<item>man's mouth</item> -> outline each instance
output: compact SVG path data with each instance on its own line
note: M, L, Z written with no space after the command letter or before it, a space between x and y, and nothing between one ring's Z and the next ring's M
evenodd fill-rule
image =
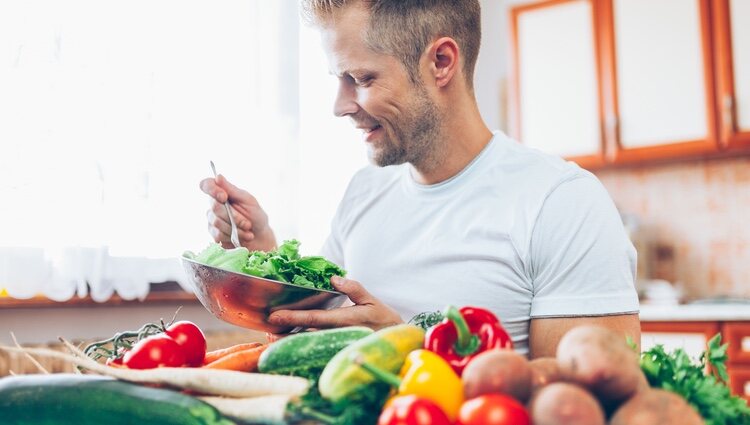
M365 126L356 127L362 130L365 134L366 135L375 131L380 128L381 128L381 126L376 124L377 125L365 127Z
M363 134L363 138L365 142L374 142L380 133L382 126L377 124L370 126L357 126L358 129L362 130Z

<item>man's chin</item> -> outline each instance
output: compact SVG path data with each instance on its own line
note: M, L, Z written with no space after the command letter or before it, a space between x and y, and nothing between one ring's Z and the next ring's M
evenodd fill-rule
M402 164L406 162L403 158L403 156L392 156L384 155L380 152L370 149L368 152L368 159L370 163L376 166L380 167L384 167L394 165L398 165Z

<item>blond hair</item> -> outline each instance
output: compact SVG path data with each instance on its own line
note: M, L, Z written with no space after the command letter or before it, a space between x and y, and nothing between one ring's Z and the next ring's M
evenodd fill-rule
M365 32L365 41L372 50L391 55L399 59L404 66L413 82L418 84L421 80L419 76L419 60L426 47L437 38L445 36L453 38L458 44L463 60L463 68L468 88L473 89L473 73L479 50L481 34L480 6L478 0L301 0L301 12L306 21L314 25L323 26L329 25L336 10L353 5L363 5L370 13L369 25Z

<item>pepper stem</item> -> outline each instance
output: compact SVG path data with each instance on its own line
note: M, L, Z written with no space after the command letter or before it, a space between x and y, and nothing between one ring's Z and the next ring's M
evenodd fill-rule
M479 339L476 335L472 334L465 319L459 310L454 306L448 306L444 312L444 316L454 323L457 331L457 339L454 348L457 354L461 356L467 356L475 353L479 348L480 343Z
M386 383L392 387L397 388L401 386L402 380L396 375L380 368L365 361L359 356L353 359L354 363L358 365L374 377L379 380Z

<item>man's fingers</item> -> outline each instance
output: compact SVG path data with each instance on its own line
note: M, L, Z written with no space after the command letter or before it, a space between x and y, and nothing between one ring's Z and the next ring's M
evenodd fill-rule
M224 191L229 198L230 202L247 202L253 198L248 192L236 186L227 180L223 175L219 174L216 180L216 184Z
M217 185L216 179L212 178L206 178L200 182L200 188L203 192L207 194L213 198L218 202L223 204L227 199L228 195L225 189Z
M209 232L216 242L226 242L230 241L231 229L231 225L225 218L218 215L213 210L209 209L207 212L207 217ZM241 241L248 242L253 240L255 236L253 230L247 230L239 226L238 227L238 235ZM227 216L223 207L219 211L224 213L223 216ZM249 223L249 219L244 221Z
M338 276L334 276L330 279L334 289L347 295L352 302L356 305L367 304L373 304L374 299L370 293L359 282Z
M349 308L339 308L331 310L279 310L272 313L268 318L268 322L274 325L309 328L332 328L345 326L352 321L351 312Z
M228 226L230 225L225 206L217 202L213 202L211 208L207 213L213 215L207 216L210 221L217 220L221 220ZM237 225L238 229L248 231L252 229L252 221L238 212L234 206L230 205L230 210Z

